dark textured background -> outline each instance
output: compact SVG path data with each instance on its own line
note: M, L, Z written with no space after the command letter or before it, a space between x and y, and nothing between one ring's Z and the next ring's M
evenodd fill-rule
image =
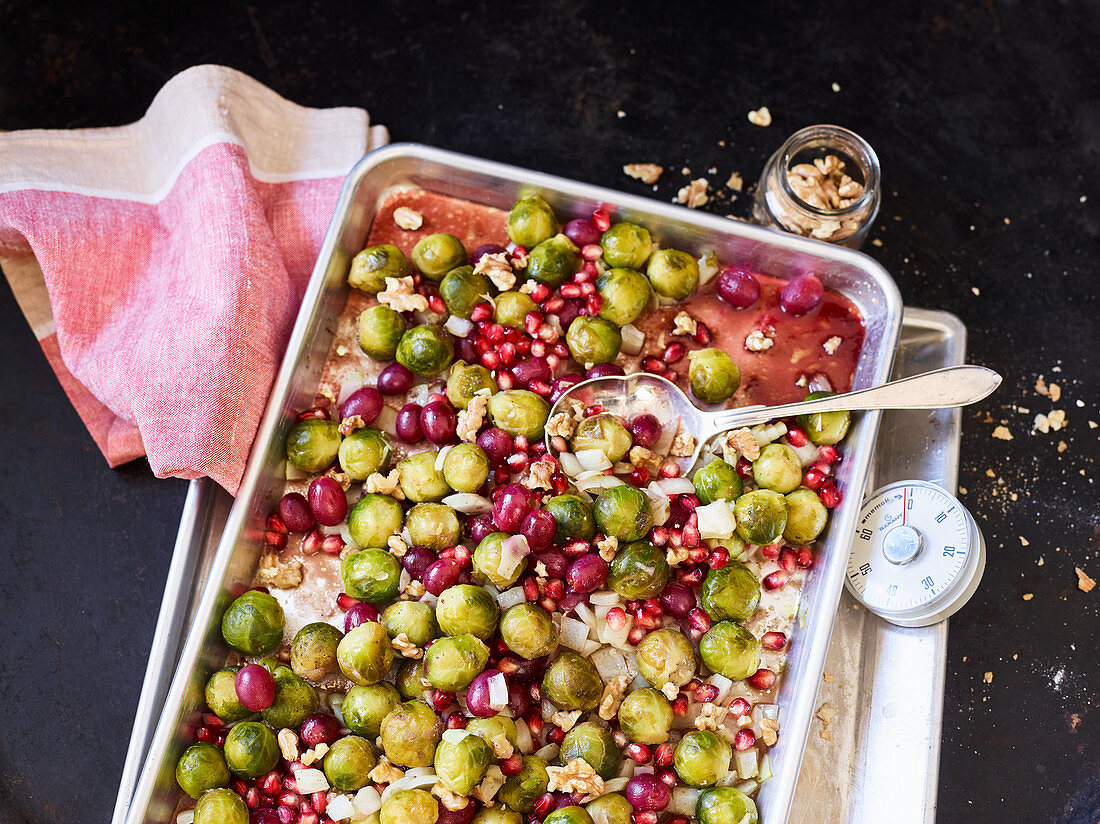
M414 140L669 200L683 181L683 165L719 184L734 170L753 184L766 157L796 128L818 122L840 123L866 136L881 156L886 196L869 251L895 275L907 305L952 310L969 326L971 359L1004 373L1002 391L964 416L962 488L989 542L989 563L980 593L951 623L939 804L941 822L1049 822L1095 824L1100 818L1100 728L1097 645L1099 590L1087 595L1076 588L1075 565L1100 578L1096 486L1098 398L1097 264L1100 193L1100 5L1068 2L840 3L807 17L820 4L715 5L544 1L486 6L471 2L185 4L8 1L0 6L0 128L111 126L138 119L164 81L188 66L213 61L242 69L302 105L362 105L399 140ZM6 427L0 469L0 822L104 822L110 815L185 488L183 481L154 479L143 462L109 471L70 407L5 286L0 286L0 415ZM625 162L658 162L668 169L655 195L619 171ZM1033 414L1064 408L1070 425L1061 433L1028 434ZM1040 374L1063 387L1056 405L1033 389ZM765 130L748 124L746 112L769 105L775 122ZM748 197L713 205L718 213L748 214ZM1008 424L1012 442L990 437L997 423Z

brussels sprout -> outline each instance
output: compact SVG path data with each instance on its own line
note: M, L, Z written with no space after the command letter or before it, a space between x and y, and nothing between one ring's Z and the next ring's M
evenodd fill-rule
M475 579L483 582L487 581L501 590L505 589L513 585L527 568L527 557L522 558L510 576L506 576L500 573L501 547L504 541L511 536L506 533L497 532L487 535L477 546L472 557L472 566Z
M290 665L295 674L314 682L318 682L337 670L336 649L343 635L336 627L324 622L313 622L305 626L296 634L291 647Z
M486 668L489 656L489 649L478 637L468 634L439 638L426 651L424 657L425 675L434 688L450 692L456 691L469 685L472 680Z
M467 260L466 251L461 241L453 235L445 233L436 233L423 238L412 249L412 262L425 277L433 281L440 281L450 271L466 264Z
M581 315L574 319L570 324L566 334L566 342L573 359L588 368L594 365L612 362L618 355L621 349L622 337L619 328L611 322L600 317L593 317Z
M512 810L526 814L532 811L536 800L545 792L549 782L549 777L546 769L548 762L539 756L529 755L523 757L520 772L507 778L497 797Z
M610 267L640 270L650 256L652 245L650 234L645 228L626 222L620 222L610 227L601 237L600 244L603 250L602 260Z
M800 545L811 543L819 536L825 527L828 519L828 511L814 490L802 487L786 495L786 502L788 514L786 526L783 532L784 539L790 543Z
M371 547L352 552L345 557L339 566L345 592L352 598L374 604L381 604L396 599L398 592L401 567L395 557L385 550Z
M337 658L340 669L347 678L356 684L367 686L380 683L389 670L394 658L394 650L390 643L390 638L381 623L367 621L349 631L340 642L337 649Z
M622 541L635 541L644 537L653 525L652 514L648 497L636 487L624 484L606 490L600 493L593 508L594 518L597 524L606 535L615 537Z
M513 719L500 715L489 718L469 718L467 724L466 730L479 736L491 745L494 738L502 734L515 747L517 743L517 731Z
M525 328L526 316L529 312L537 311L537 307L533 300L528 294L517 291L508 291L500 293L495 300L494 321L500 324L523 330Z
M585 808L592 817L594 824L631 824L633 808L623 795L619 793L608 793L587 804Z
M686 734L677 745L674 752L674 768L680 779L691 786L698 788L714 786L717 782L728 775L732 753L732 748L726 740L710 730L695 730Z
M782 493L787 493L797 489L801 482L802 476L801 461L792 447L778 443L768 443L761 451L759 456L752 465L754 479L759 487Z
M695 812L698 824L727 824L732 821L741 824L758 824L759 820L757 807L753 799L734 787L719 787L702 792L698 799Z
M419 503L412 507L406 515L406 527L412 540L412 545L425 547L436 552L455 545L460 540L462 528L454 509L442 503Z
M607 728L591 722L583 722L573 727L565 736L561 744L560 761L563 766L575 759L580 758L587 762L605 781L615 776L619 765L620 753L611 733Z
M495 290L491 281L486 275L474 272L472 266L466 265L451 270L440 282L439 293L451 314L466 319L470 318L473 308L479 303L486 302L487 297L493 294Z
M580 261L576 245L564 234L558 234L542 242L529 251L528 263L525 273L528 278L553 288L558 287L577 272Z
M348 517L348 530L353 540L361 546L372 547L386 546L390 537L400 533L404 520L404 514L398 501L390 496L386 495L367 493L352 508Z
M689 385L692 392L700 401L711 404L724 402L734 395L740 384L740 371L737 365L727 353L718 348L709 348L689 352Z
M594 824L591 815L583 808L579 806L571 805L556 810L547 815L544 820L544 824Z
M424 697L426 692L431 691L431 685L426 678L423 658L403 660L399 665L395 681L396 688L402 698L408 700Z
M672 249L660 249L655 251L649 261L646 274L655 291L663 297L681 301L689 297L697 287L700 275L698 263L687 253Z
M482 807L475 815L470 824L523 824L524 818L520 813L514 811L497 808L490 808Z
M634 322L642 313L649 303L651 296L650 282L640 272L626 268L613 268L602 274L597 281L597 287L602 298L602 304L599 316L621 327Z
M660 629L649 633L637 647L637 664L639 672L651 685L659 689L669 682L678 687L682 686L691 680L695 672L696 662L693 645L683 634L673 629Z
M832 445L841 441L847 433L850 423L850 413L846 411L835 411L803 414L797 417L798 424L802 427L813 442L820 445ZM821 391L808 394L805 400L814 400L835 395L836 393Z
M402 335L395 354L396 360L416 374L422 376L432 376L445 369L452 363L454 352L454 345L450 334L440 326L428 324L422 324L407 331Z
M498 393L491 398L488 406L489 416L494 424L513 436L523 435L533 442L542 436L550 408L546 400L533 392L526 390L509 390Z
M490 470L490 462L484 450L475 443L462 443L455 446L447 452L442 469L444 478L449 486L457 492L475 493L484 485Z
M554 542L558 544L564 544L576 539L590 541L595 534L595 522L591 506L588 502L573 494L563 494L550 499L545 503L545 507L555 519L556 527Z
M468 634L485 641L492 637L497 627L499 612L496 601L486 590L479 586L466 584L459 584L446 589L439 597L436 608L436 614L441 630L450 636Z
M248 824L250 818L248 808L241 796L231 789L218 788L209 790L199 799L194 808L194 816L193 820L195 824Z
M558 233L559 223L549 204L539 194L532 194L521 199L514 204L507 217L507 234L514 243L529 250Z
M732 560L723 568L709 570L703 584L701 592L701 602L704 609L714 621L731 621L741 623L749 619L755 612L760 602L761 594L760 586L754 573L740 561Z
M771 490L757 489L744 494L737 499L734 508L737 532L746 542L756 545L762 545L775 542L782 534L787 522L787 509L786 500L783 495Z
M267 593L256 590L249 590L233 601L223 615L221 627L224 640L232 648L249 655L260 655L274 650L282 640L285 621L283 609L275 598Z
M739 625L728 621L723 621L712 626L700 641L699 649L703 662L712 670L732 680L741 680L754 674L760 668L761 643L753 634Z
M396 246L389 244L383 244L364 249L354 257L348 277L348 283L353 287L369 293L378 293L386 288L385 277L400 278L409 275L408 262L403 252Z
M360 315L358 325L358 341L363 352L375 360L382 361L392 360L395 356L398 344L406 329L406 322L400 313L386 305L378 304L363 311Z
M542 695L560 709L568 711L577 710L590 711L596 709L600 703L604 685L594 664L590 661L573 652L563 651L547 669L542 682Z
M299 422L294 425L287 436L285 445L287 458L291 464L306 472L313 474L321 472L333 463L337 456L341 440L338 423L321 418L311 418Z
M206 683L204 694L207 705L211 711L225 723L230 724L250 717L253 713L241 704L235 690L235 676L240 667L232 667L219 670L212 674Z
M633 742L649 745L659 744L668 740L673 718L671 704L663 693L656 689L646 687L634 690L624 698L618 710L618 720L620 727Z
M571 444L574 452L590 449L599 449L613 464L622 460L628 453L632 445L632 438L628 430L617 417L609 413L601 413L584 419L578 425L573 436Z
M378 430L370 427L356 430L347 436L340 445L338 452L339 463L344 472L354 481L363 481L375 472L385 472L389 465L392 449L386 436Z
M388 796L382 804L379 815L379 824L435 824L439 817L439 803L433 795L422 789L409 789L396 792Z
M221 750L211 743L198 743L186 749L177 763L175 773L176 781L186 794L198 800L207 790L227 786L231 776Z
M275 735L270 728L261 723L250 721L243 721L232 727L227 736L223 750L227 766L234 775L245 778L254 778L272 770L279 760L280 752Z
M381 617L381 621L391 639L404 635L414 645L422 648L430 641L438 637L439 631L435 613L430 605L415 601L397 601L386 608Z
M455 744L444 739L439 742L434 755L434 769L441 782L448 790L459 795L466 796L480 784L494 758L492 749L483 739L471 733Z
M696 494L702 504L706 505L718 500L735 501L743 492L743 481L733 466L723 460L717 458L706 466L696 472L693 481Z
M349 735L338 740L331 745L323 760L323 771L331 786L336 790L349 791L358 790L370 782L369 774L377 765L377 758L371 743L364 738L354 735Z
M520 657L530 660L548 655L556 649L558 644L558 631L549 614L538 606L528 603L522 603L511 607L506 611L500 621L500 631L501 637L510 649Z
M616 592L630 600L647 599L659 595L668 582L670 571L664 550L647 541L638 541L620 546L611 564L608 577L608 586Z
M489 370L479 364L468 364L463 361L458 361L452 365L447 381L446 390L447 399L457 408L462 409L468 408L469 403L478 392L488 389L491 395L497 391L497 384L492 378Z
M365 686L355 685L348 691L340 709L344 725L352 732L374 741L380 733L383 719L400 702L400 695L394 686L386 682Z
M438 453L432 449L407 456L398 463L399 475L402 491L407 500L414 502L437 501L450 494L451 490L442 472L435 468Z
M432 708L421 700L411 700L397 705L383 720L380 733L385 754L392 763L405 767L427 767L432 764L435 750L443 731L443 723Z

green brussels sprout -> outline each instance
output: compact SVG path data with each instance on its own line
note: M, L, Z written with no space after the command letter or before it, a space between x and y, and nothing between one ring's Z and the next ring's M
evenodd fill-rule
M444 738L437 746L434 757L434 770L444 787L458 795L467 796L480 784L494 758L493 752L488 743L477 735L469 734L456 743L452 743Z
M475 579L481 582L489 581L500 590L506 589L515 583L527 568L527 557L522 558L511 575L503 575L500 571L501 549L503 542L510 537L507 533L496 532L490 534L480 541L472 556L472 567Z
M673 629L659 629L649 633L637 647L637 662L639 673L653 686L659 689L670 682L678 688L689 682L694 675L696 667L694 648L690 640L678 631Z
M546 400L533 392L526 390L508 390L497 393L490 399L488 409L490 418L495 425L514 436L522 435L532 442L542 437L550 408Z
M527 267L525 271L527 278L554 288L558 287L578 271L580 260L577 247L565 234L557 234L534 247L529 254Z
M704 635L699 644L701 659L710 669L732 680L741 680L754 674L760 668L761 643L753 634L736 623L725 621L713 625Z
M850 425L850 413L846 411L807 413L797 417L798 425L802 427L813 442L820 445L833 445L841 441L846 435ZM836 393L824 391L819 391L808 394L805 400L814 400L835 395Z
M655 291L661 296L678 301L684 300L692 294L698 285L700 275L698 263L687 253L672 249L660 249L655 251L649 261L646 274Z
M425 675L425 668L423 659L410 659L400 662L395 680L396 688L403 699L409 700L422 697L432 689Z
M712 404L724 402L733 396L740 384L740 371L737 365L725 351L715 348L708 348L690 352L688 356L690 362L688 375L690 388L695 397L705 403Z
M231 789L219 788L207 791L197 802L194 809L194 824L248 824L250 818L248 808L241 796Z
M665 551L648 541L643 540L620 545L609 569L608 586L613 590L629 600L648 599L659 595L668 582L670 571Z
M340 566L340 570L345 592L352 598L374 604L381 604L395 599L398 593L401 567L395 557L386 550L370 547L352 552L345 556Z
M340 669L347 678L356 684L367 686L380 683L389 670L394 658L394 650L390 643L390 638L381 623L367 621L349 631L340 642L337 649L337 658Z
M492 808L482 807L475 815L470 824L523 824L524 818L520 813L510 810L505 810L501 808Z
M235 679L240 667L229 667L217 671L211 675L205 686L204 695L208 708L226 724L231 724L249 717L254 714L241 704L235 690Z
M368 547L386 546L390 537L400 533L404 523L404 514L399 502L391 496L371 493L367 493L352 507L348 517L348 530L353 540L361 546Z
M443 327L430 324L422 324L407 331L402 335L395 354L396 360L416 374L422 376L432 376L447 368L453 362L454 346L451 336Z
M436 613L440 628L445 634L453 636L467 634L472 635L484 641L489 640L495 633L499 617L499 611L496 601L486 590L479 586L466 584L459 584L449 588L440 595L437 602Z
M599 494L593 507L594 519L605 535L615 537L622 541L635 541L644 537L654 524L648 497L641 490L629 485L623 484L603 491Z
M628 453L632 445L632 435L617 417L609 413L601 413L584 419L578 424L571 442L573 452L590 449L599 449L613 464L622 460Z
M394 686L386 682L382 682L372 685L354 686L348 691L339 709L345 726L352 732L365 737L372 742L379 736L383 719L400 701L401 697Z
M288 434L285 442L287 459L291 464L304 471L313 474L321 472L328 467L336 460L341 440L338 423L321 418L311 418L296 423Z
M555 810L547 815L544 820L544 824L593 824L593 819L586 809L579 806L572 805Z
M506 610L500 621L500 631L501 637L510 649L522 658L530 660L548 655L556 649L558 644L558 631L549 613L534 604L528 603L520 603Z
M542 682L542 695L560 709L565 711L582 710L586 712L597 708L602 697L604 685L594 664L590 661L571 651L563 651L547 669Z
M618 720L620 727L633 742L649 745L664 743L668 740L673 718L671 704L663 693L656 689L646 687L634 690L624 698L618 710Z
M737 499L734 508L737 533L748 543L758 545L773 543L781 536L786 526L787 518L787 508L785 496L771 490L759 489L745 493Z
M769 443L763 447L758 458L752 464L754 480L759 487L776 491L784 494L797 489L801 482L802 476L801 461L792 447L779 443Z
M529 312L537 311L537 307L533 300L528 294L517 291L506 291L498 295L495 300L494 321L500 324L523 330L525 328L526 316Z
M454 509L445 504L428 502L414 505L406 515L406 527L412 540L412 545L425 547L436 552L457 544L461 536L462 527Z
M573 359L588 368L594 365L612 362L619 354L622 343L620 328L611 322L600 317L593 317L581 315L574 319L570 324L566 334L566 342Z
M485 669L489 659L489 648L478 638L470 633L439 638L425 651L424 660L425 675L434 688L450 692L454 692L469 685L475 677Z
M594 824L631 824L633 809L630 804L621 793L609 793L592 800L585 808L592 817Z
M615 776L619 766L620 752L609 729L591 722L583 722L573 727L565 736L561 744L560 761L563 766L575 759L580 758L587 762L605 781Z
M451 270L440 282L439 293L451 314L469 320L473 309L479 303L486 302L487 297L495 291L492 283L486 275L474 272L472 266L466 265Z
M718 500L734 501L743 493L743 481L733 466L721 459L717 458L696 472L693 481L696 494L702 504L706 505Z
M353 259L348 277L348 283L354 288L370 293L376 293L386 289L385 277L400 278L409 275L408 262L403 252L396 246L389 244L383 244L363 249Z
M386 608L381 617L381 621L391 639L403 635L415 646L422 648L430 641L440 635L435 613L430 605L415 601L397 601Z
M320 701L315 689L305 680L294 673L289 667L281 666L274 673L276 693L273 703L262 711L263 720L276 729L299 727L307 718L318 710Z
M336 649L343 635L336 627L324 622L312 622L299 630L292 643L290 663L292 671L297 675L317 683L337 670Z
M518 734L514 721L510 718L502 715L498 715L488 718L469 718L466 729L470 732L480 737L491 745L494 738L502 734L514 748L517 744Z
M700 788L713 786L720 780L728 775L732 753L732 747L724 738L709 730L695 730L686 734L677 745L674 752L674 769L681 780L693 787Z
M614 268L603 273L597 280L597 288L603 300L599 316L621 327L634 322L643 312L649 304L652 294L649 281L638 271L626 268Z
M559 230L559 223L552 209L542 196L533 194L521 199L514 204L508 215L506 228L509 238L516 244L530 250L542 242L556 235Z
M338 740L331 745L323 760L323 771L331 786L335 789L345 791L358 790L370 782L369 774L377 765L377 758L371 743L358 735L349 735Z
M419 272L431 281L441 281L447 273L467 263L467 254L462 242L456 236L446 233L435 233L421 239L412 249L412 261Z
M373 359L380 361L392 360L395 356L398 344L407 327L402 315L387 305L379 304L365 310L360 314L358 324L358 339L361 350Z
M386 436L377 429L366 427L353 432L343 439L338 450L339 463L344 472L354 481L363 481L376 472L385 472L389 465L392 449Z
M235 775L245 778L254 778L270 771L279 762L280 752L274 731L263 724L251 721L243 721L232 727L227 736L223 750L226 763L230 771Z
M197 799L210 789L227 786L231 777L221 750L213 744L200 742L187 748L177 763L175 773L176 781L186 794L193 798Z
M588 502L573 494L562 494L549 499L544 506L555 519L556 525L554 540L555 544L564 544L576 539L590 541L595 534L595 522L591 506Z
M409 455L398 463L399 475L402 491L408 501L415 502L438 501L450 494L451 490L442 472L434 468L438 454L434 449Z
M549 782L549 776L546 768L548 763L545 759L532 755L522 757L522 764L520 772L507 778L497 797L512 810L526 814L533 810L535 801L545 792Z
M285 621L283 609L275 598L267 593L256 590L249 590L233 601L223 615L221 627L223 638L230 647L248 655L260 655L274 650L282 640Z
M640 270L649 258L653 247L650 233L646 229L628 222L620 222L610 227L601 237L600 244L603 250L602 260L610 267Z
M455 446L446 453L442 471L447 484L457 492L475 493L484 485L490 470L490 462L484 450L475 443L462 443Z
M703 584L701 592L701 603L704 609L714 621L732 621L740 624L752 617L758 607L761 596L760 586L754 573L740 561L732 560L725 567L709 570Z
M753 799L734 787L719 787L702 792L697 801L695 813L698 824L727 824L732 821L741 824L758 824L759 820L757 807Z
M447 398L456 408L467 409L471 400L478 392L488 389L491 395L497 391L497 384L493 379L489 370L479 364L468 364L463 361L457 361L452 366L447 380L446 391Z
M783 534L784 539L792 544L799 545L809 544L817 538L825 528L828 518L828 511L814 490L803 487L790 492L786 497L788 515Z
M436 747L444 730L442 721L432 708L421 700L411 700L397 705L383 720L380 733L385 754L392 763L405 767L427 767L432 764Z
M439 817L439 803L433 795L423 789L410 789L399 791L388 796L382 804L379 815L379 824L435 824Z

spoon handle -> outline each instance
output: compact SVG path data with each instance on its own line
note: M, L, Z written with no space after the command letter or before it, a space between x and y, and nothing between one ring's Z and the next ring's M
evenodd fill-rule
M999 386L1002 380L998 373L985 367L974 365L962 365L940 369L857 391L818 399L776 406L746 410L732 409L714 414L714 424L721 430L757 424L773 419L809 413L887 409L935 409L965 406L985 398Z

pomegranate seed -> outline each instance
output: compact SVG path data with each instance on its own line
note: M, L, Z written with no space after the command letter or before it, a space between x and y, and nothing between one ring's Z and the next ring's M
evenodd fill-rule
M673 528L669 533L669 544L674 548L681 548L683 543L682 532L680 529Z
M336 601L337 605L341 610L346 611L360 602L343 592L342 592L337 595Z
M311 409L300 413L297 417L298 422L311 419L327 419L328 416L325 410L317 408Z
M663 354L663 361L668 364L678 363L684 356L686 349L683 343L679 342L673 342L666 347Z
M297 813L289 807L285 805L280 805L277 810L277 815L281 824L294 824L297 820Z
M678 496L677 500L679 504L689 511L693 513L701 503L695 494L685 494ZM697 525L697 517L691 522Z
M521 355L526 355L530 354L533 341L526 339L521 339L515 343L517 353Z
M455 712L447 719L447 727L450 729L464 729L467 724L467 719L461 712Z
M201 742L210 742L214 735L213 731L208 727L204 725L198 727L196 734L196 739Z
M664 363L655 357L650 356L643 359L641 365L642 369L646 372L660 374L664 369Z
M533 812L541 818L545 817L553 808L556 802L554 796L548 792L540 796L536 801L533 808Z
M286 534L288 530L282 518L277 514L273 514L269 516L267 523L267 529L270 531L280 532Z
M595 284L586 279L584 282L580 283L580 287L581 295L587 297L596 294L597 289Z
M553 353L560 358L566 359L570 357L571 355L567 344L563 342L558 342L553 345Z
M494 370L501 365L501 357L496 351L487 351L481 357L481 364L486 368L490 370Z
M301 797L295 792L287 790L280 794L278 798L279 802L287 807L296 808L300 806L301 802Z
M667 767L672 765L674 758L674 749L672 745L667 743L662 743L655 748L654 755L654 762L657 767Z
M331 555L338 556L342 553L345 545L343 539L338 535L326 535L321 546L322 551Z
M698 687L694 692L693 696L695 700L700 703L705 703L712 702L717 698L719 691L717 687L713 685L707 684Z
M730 704L729 713L733 717L738 718L748 714L751 710L751 704L744 698L739 696Z
M626 748L626 753L636 764L644 764L649 761L652 756L650 749L643 744L633 743Z
M597 244L588 244L581 249L581 255L584 260L589 261L595 261L601 259L603 252L602 248Z
M643 605L645 612L653 616L662 616L664 613L664 609L660 602L657 598L650 598L645 601Z
M314 809L317 813L324 813L327 808L327 794L322 791L316 791L311 796L311 802Z
M602 207L595 210L592 214L592 221L594 226L601 232L605 232L611 227L611 217L608 209Z
M773 590L781 588L787 583L789 576L785 570L779 569L765 576L762 582L766 590Z
M548 383L540 380L534 380L529 383L528 388L531 391L543 397L547 397L551 394L552 388Z
M539 304L546 300L551 294L550 288L544 284L539 283L532 288L530 294L531 299L537 304Z
M803 475L802 484L808 488L817 491L821 486L825 476L817 470L812 468Z
M837 462L839 458L839 454L835 447L828 445L824 445L819 448L818 453L818 459L828 464L831 464Z
M743 457L739 457L736 467L736 470L741 477L746 480L752 480L753 478L752 464Z
M446 305L440 296L436 294L433 294L427 297L430 310L434 313L438 314L442 314L446 313Z
M681 469L679 465L673 461L666 461L662 466L660 470L660 474L662 478L670 478L679 477L681 473Z
M500 762L500 768L503 774L507 776L517 775L522 769L522 757L518 752Z
M287 542L287 535L285 532L281 532L274 530L270 530L265 533L265 544L276 549L280 549L284 548Z
M320 824L320 816L314 811L312 809L308 810L305 809L305 804L303 801L303 808L298 820L298 824Z
M689 622L692 628L699 632L704 633L710 630L712 621L709 614L699 607L692 609L688 616Z
M694 547L688 550L689 554L688 559L691 563L696 564L702 563L706 561L710 554L706 547Z
M588 295L586 302L587 315L595 316L599 314L602 308L603 297L597 294Z
M557 610L558 604L556 600L548 597L544 597L538 601L538 605L545 611L551 614Z
M689 819L684 816L674 816L666 820L666 824L689 824Z
M556 578L548 580L545 586L545 595L552 599L559 600L565 596L565 583L561 580Z
M448 692L437 689L432 692L431 702L434 708L438 711L442 711L449 707L453 703L455 698L454 693Z
M707 560L708 566L712 569L721 569L728 565L730 558L729 551L723 547L718 547L710 552Z
M502 370L496 374L496 380L499 390L506 391L514 387L514 378L512 373L506 370Z
M506 342L500 346L499 351L500 361L505 365L510 365L514 363L516 356L516 348L514 344Z
M794 447L801 447L806 445L808 441L806 433L800 427L789 427L786 436L787 442Z
M754 746L756 737L753 731L748 728L742 728L737 731L734 738L734 746L736 750L742 752L746 751Z
M697 559L692 559L697 563L702 561L706 556L705 548L698 546L701 539L699 529L691 524L686 524L682 530L683 546L690 548L699 548L704 550L703 556Z
M539 597L538 586L537 582L533 577L529 577L524 581L523 585L525 597L527 601L532 602L537 601Z
M561 297L565 299L575 299L581 297L581 289L580 284L572 283L566 283L561 286L559 290Z
M315 554L320 551L323 541L323 534L316 526L304 535L301 542L301 547L304 554L311 555Z
M509 469L512 473L519 473L524 471L527 467L529 463L528 457L524 454L514 454L508 457L506 462Z
M650 536L652 542L658 546L663 546L667 544L669 539L668 529L662 526L654 528Z
M819 460L813 463L810 468L815 471L819 472L824 477L831 475L831 467L827 462Z
M625 611L620 607L613 607L606 613L605 620L608 627L614 631L618 632L627 626L627 616Z
M764 634L761 638L761 645L765 648L772 650L781 650L786 646L787 640L785 633L775 631L771 631Z
M471 311L471 315L470 320L475 323L479 323L489 320L493 314L492 306L487 303L484 302L476 304Z
M675 716L685 716L688 710L688 701L687 697L683 695L680 695L670 703Z
M773 686L776 679L776 674L771 670L764 668L760 668L751 676L745 681L752 687L759 690L768 690Z
M788 547L781 550L778 560L779 564L786 573L793 573L796 567L797 555L793 549Z
M813 551L808 547L800 547L797 553L796 563L798 567L806 569L813 567L815 559L814 558Z
M247 782L242 779L237 779L233 782L232 787L237 794L243 797L247 792L248 786Z
M559 334L556 329L545 323L538 329L538 338L542 341L548 343L552 343L558 340Z
M775 559L779 557L781 549L781 544L767 544L761 546L761 555L767 559Z
M548 740L552 743L560 745L564 739L565 733L561 728L555 725L552 725L548 734Z
M709 329L706 324L698 321L695 333L692 336L693 341L697 344L705 346L711 342L711 334Z
M554 296L547 299L543 304L544 311L549 314L557 314L564 306L564 300L559 296Z
M833 480L830 478L823 483L819 492L819 496L823 504L829 509L833 509L839 506L842 499L842 495L840 491L836 486Z
M545 358L546 354L546 344L542 341L533 341L530 345L530 354L534 357L541 358Z
M528 335L532 336L536 335L539 328L544 321L544 316L540 313L536 311L531 311L526 314L525 319L525 329Z
M677 577L680 582L690 586L694 586L702 583L704 576L704 570L700 567L696 567L691 569L686 569L680 570Z
M517 435L513 442L513 446L516 452L521 452L526 453L530 447L530 443L526 436L522 435Z
M259 787L265 795L273 796L278 794L282 790L283 784L279 773L273 770L265 775L260 781Z
M647 634L646 630L639 626L634 626L629 630L627 638L628 642L635 646L641 642Z

